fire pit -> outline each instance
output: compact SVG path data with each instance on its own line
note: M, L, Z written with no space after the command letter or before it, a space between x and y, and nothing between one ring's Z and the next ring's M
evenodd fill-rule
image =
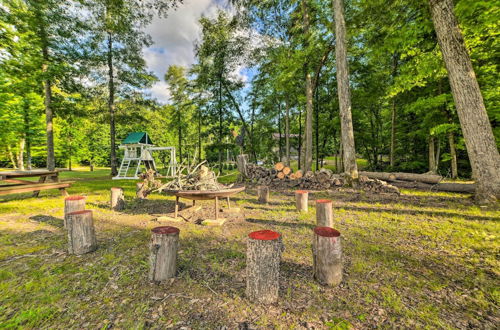
M229 197L245 190L245 186L240 186L238 187L233 187L225 189L215 190L163 190L165 194L176 196L174 218L177 218L178 214L178 203L180 198L192 200L194 206L196 200L215 200L215 220L218 220L219 210L219 198L226 198L228 203L228 207L230 207Z

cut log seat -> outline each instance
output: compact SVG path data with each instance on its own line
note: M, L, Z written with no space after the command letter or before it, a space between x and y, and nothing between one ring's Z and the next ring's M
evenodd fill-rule
M0 195L6 195L10 194L30 192L37 191L52 189L59 189L64 195L68 195L64 189L69 188L74 181L67 181L65 182L61 182L39 183L16 185L4 186L0 187Z

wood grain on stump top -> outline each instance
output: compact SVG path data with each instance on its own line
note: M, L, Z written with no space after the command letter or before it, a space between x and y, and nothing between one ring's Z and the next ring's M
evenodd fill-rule
M340 232L337 230L330 227L316 227L315 229L314 227L314 231L318 236L327 237L338 237L340 236Z
M324 204L328 203L332 203L332 200L324 199L320 199L315 201L317 202L315 203L322 203L320 204L326 203Z
M157 227L152 229L152 232L156 234L176 234L180 232L180 231L178 228L170 226L160 226L162 227Z
M77 211L69 213L68 212L68 216L71 215L75 215L88 213L92 213L92 210L79 210L81 211Z
M65 200L82 200L86 198L87 197L81 196L68 196L70 197L66 197Z
M297 190L296 193L299 194L303 194L308 193L308 191L302 190Z
M251 233L248 235L251 239L258 240L275 240L277 239L282 235L277 232L276 232L269 230L259 230L261 231L256 231Z

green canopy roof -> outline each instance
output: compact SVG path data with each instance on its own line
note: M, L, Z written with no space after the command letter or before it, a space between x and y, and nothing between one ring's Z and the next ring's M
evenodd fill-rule
M146 132L131 132L125 139L122 143L123 144L149 144L153 144L148 135Z

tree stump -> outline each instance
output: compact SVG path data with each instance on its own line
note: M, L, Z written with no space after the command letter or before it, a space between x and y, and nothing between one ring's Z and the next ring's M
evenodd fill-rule
M314 230L312 246L313 256L313 273L316 280L321 283L326 285L335 286L339 284L342 280L342 255L340 237L340 232L330 227L316 227Z
M246 284L246 295L250 300L265 304L273 303L277 301L279 288L279 266L283 247L280 234L276 232L268 230L261 230L250 233L247 245L247 266L246 271L247 275Z
M247 178L248 176L247 169L248 159L248 155L244 154L242 154L237 156L237 167L239 172L243 178Z
M308 191L301 190L297 190L295 193L296 201L296 207L299 212L307 212L308 210Z
M67 220L68 242L68 249L69 253L79 255L94 251L97 247L97 242L94 229L92 211L90 210L82 210L69 213Z
M258 199L259 203L265 203L267 204L269 200L269 187L267 186L258 186Z
M78 211L85 210L86 200L87 199L83 196L69 196L71 197L66 197L64 201L64 227L67 227L67 220L68 214L74 212Z
M112 187L111 190L111 208L116 211L123 210L125 207L125 202L123 190L121 187Z
M321 199L316 201L316 214L317 226L320 227L333 227L333 216L332 201L330 200L325 199Z
M151 281L158 282L175 277L176 271L177 253L179 244L179 234L180 230L178 228L169 226L164 226L160 227L152 228L152 234L150 248L150 267L149 278Z

